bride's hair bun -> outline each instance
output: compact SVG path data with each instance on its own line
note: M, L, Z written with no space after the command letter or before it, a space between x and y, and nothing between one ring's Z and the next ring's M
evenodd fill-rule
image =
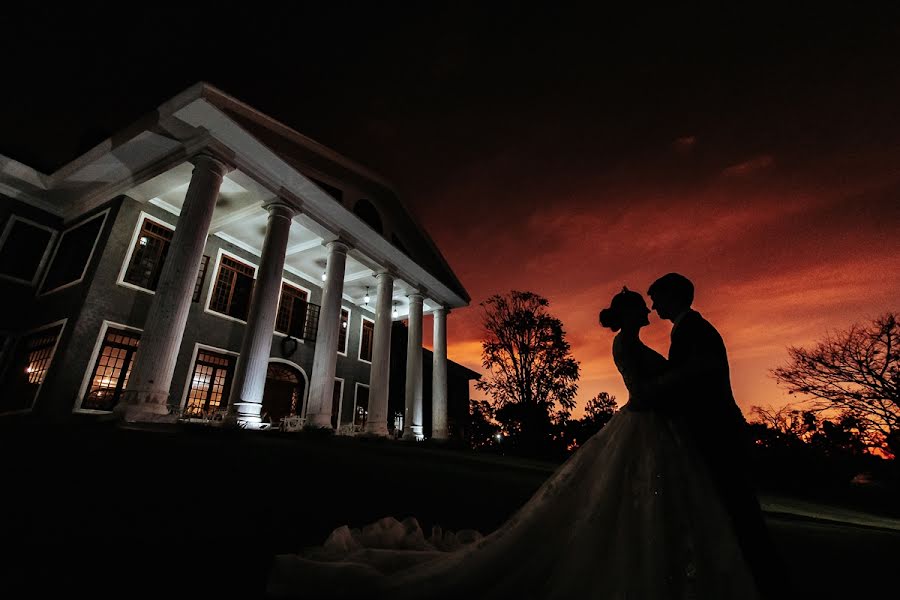
M619 331L623 325L623 320L625 319L636 310L641 309L646 311L646 304L642 296L638 293L630 290L626 287L623 287L621 292L615 295L612 300L610 307L602 310L599 315L599 319L601 326L608 328L615 332Z
M600 311L599 318L600 324L604 327L612 330L613 332L617 332L621 327L621 317L618 311L612 308L606 308Z

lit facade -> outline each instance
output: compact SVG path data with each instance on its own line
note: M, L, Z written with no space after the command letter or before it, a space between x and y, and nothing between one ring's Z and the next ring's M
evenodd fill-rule
M84 155L48 175L0 156L0 289L7 301L0 323L0 416L27 414L54 420L79 415L114 415L124 422L222 421L252 428L327 428L342 433L391 434L399 421L405 439L446 438L453 427L448 410L448 377L472 379L478 374L446 364L446 314L469 303L469 296L429 237L381 177L209 86L199 83ZM408 321L408 343L401 415L390 395L391 333L395 321ZM426 315L435 330L435 353L422 352L421 337ZM432 359L430 385L423 386L423 355ZM468 404L468 396L451 401Z

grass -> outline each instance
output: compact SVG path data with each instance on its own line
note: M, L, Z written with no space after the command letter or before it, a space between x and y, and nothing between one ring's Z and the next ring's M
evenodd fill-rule
M494 529L529 498L556 465L444 449L438 446L315 435L183 427L154 430L121 430L106 424L52 427L22 424L0 430L5 459L3 540L7 543L0 586L16 589L15 597L49 597L63 592L96 595L180 590L180 595L262 597L269 562L274 555L321 542L335 526L360 526L384 516L416 516L426 533L434 523L449 529L475 528L485 533ZM769 519L773 534L802 591L812 597L856 597L875 590L883 573L892 573L900 552L900 531L822 521L814 510L803 517L782 511Z

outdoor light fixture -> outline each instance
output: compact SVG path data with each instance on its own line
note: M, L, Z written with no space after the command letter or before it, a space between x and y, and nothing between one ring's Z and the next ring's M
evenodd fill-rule
M146 246L148 243L148 238L145 236L141 236L139 242L141 246Z
M366 288L366 292L364 298L364 302L367 306L370 301L369 290L368 285Z
M323 282L327 280L327 275L325 270L323 270L323 272L321 276L321 278Z
M393 316L394 318L398 317L398 311L396 305L395 305L393 309Z

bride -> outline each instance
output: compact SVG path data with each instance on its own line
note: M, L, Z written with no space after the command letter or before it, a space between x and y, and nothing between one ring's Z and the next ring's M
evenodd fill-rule
M676 423L654 411L629 410L647 401L639 383L660 374L667 361L639 339L640 330L649 323L649 311L642 295L624 288L600 314L600 323L615 332L612 354L630 395L627 405L568 459L506 523L485 538L472 531L441 535L438 530L427 540L413 518L400 523L390 517L357 531L342 527L334 531L324 545L296 555L277 556L270 575L267 590L272 597L331 598L480 598L717 599L758 599L758 595L727 516L701 460Z

